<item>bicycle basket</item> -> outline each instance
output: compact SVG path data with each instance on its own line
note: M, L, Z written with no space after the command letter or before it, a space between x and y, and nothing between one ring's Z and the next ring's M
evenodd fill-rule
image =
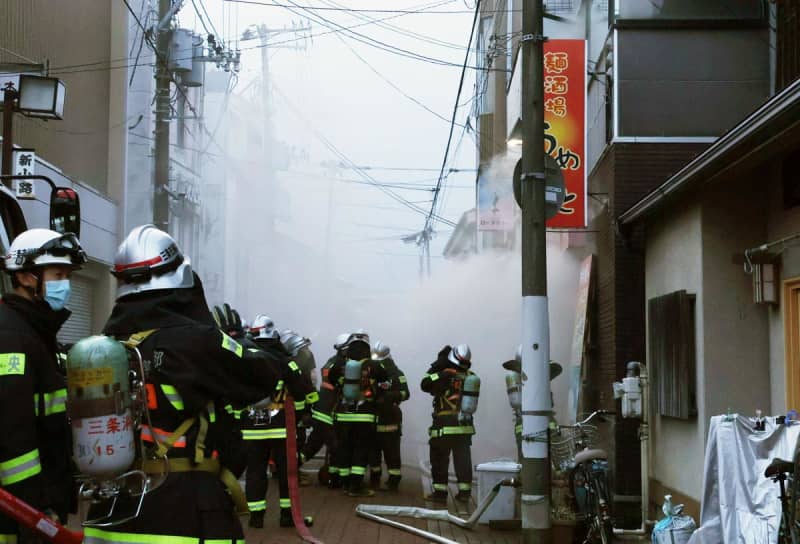
M594 448L598 440L598 428L592 425L584 425L580 427L568 426L562 426L558 429L551 430L550 441L550 448L551 460L553 468L562 471L566 471L574 466L574 460L576 453L584 448Z

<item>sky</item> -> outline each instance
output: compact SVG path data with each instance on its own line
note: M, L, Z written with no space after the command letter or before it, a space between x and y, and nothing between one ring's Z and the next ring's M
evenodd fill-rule
M294 150L288 171L278 174L290 199L277 228L314 247L328 246L332 252L353 257L337 264L334 271L345 281L359 283L372 290L408 287L418 282L418 247L400 242L400 237L423 229L425 215L410 209L365 182L355 170L329 167L342 161L322 142L320 135L356 165L373 167L366 172L380 183L409 183L432 187L439 176L472 22L472 7L459 0L420 3L408 0L389 3L347 0L346 8L414 10L427 6L436 11L453 10L454 14L426 13L410 14L291 9L268 4L293 5L289 2L264 1L262 5L215 0L194 1L201 12L204 5L209 15L202 18L233 46L248 26L265 24L271 29L311 26L310 32L276 34L270 39L269 72L272 106L272 124L276 138ZM474 204L475 148L473 137L456 126L447 167L468 170L447 176L440 214L454 223ZM247 95L249 82L260 84L262 73L260 41L256 39L239 42L243 65L234 92ZM397 55L363 43L337 26L363 25L352 30L384 44L452 64L444 66ZM466 71L456 123L463 124L471 111L475 90L475 70ZM395 193L425 211L429 210L432 193L415 186L413 190L391 188ZM431 250L433 266L437 267L452 227L437 223ZM192 3L187 2L180 13L181 24L202 32L204 27ZM336 6L332 0L316 0L295 5ZM412 97L443 118L436 116L402 94ZM377 19L389 28L362 19ZM476 64L473 50L468 64ZM331 183L331 175L345 181ZM409 170L383 170L377 168L404 168ZM310 34L312 39L297 39Z

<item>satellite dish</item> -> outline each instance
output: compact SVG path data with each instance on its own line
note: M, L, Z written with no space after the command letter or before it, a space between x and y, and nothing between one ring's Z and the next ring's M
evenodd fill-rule
M546 219L550 219L556 216L564 202L566 195L565 183L562 170L556 161L551 156L546 154L545 157L545 211ZM513 177L513 189L515 198L519 206L522 207L521 200L521 182L522 160L520 158L515 167Z

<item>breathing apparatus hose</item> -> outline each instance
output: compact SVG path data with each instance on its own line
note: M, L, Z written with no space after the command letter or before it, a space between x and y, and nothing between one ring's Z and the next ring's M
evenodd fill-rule
M302 511L298 480L298 459L296 437L296 420L294 402L291 394L287 393L284 403L286 434L287 476L292 517L298 536L304 541L313 544L323 544L322 541L313 536L306 524Z
M56 544L81 544L83 540L83 533L69 530L62 525L54 521L44 513L35 509L25 502L4 490L0 488L0 511L13 519L23 526L34 532L39 536Z

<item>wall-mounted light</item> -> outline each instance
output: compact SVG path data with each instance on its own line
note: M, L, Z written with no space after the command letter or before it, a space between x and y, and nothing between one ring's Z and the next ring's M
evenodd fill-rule
M777 268L775 264L771 263L762 263L760 264L752 264L753 272L752 276L753 280L754 302L761 304L778 304L778 287Z

